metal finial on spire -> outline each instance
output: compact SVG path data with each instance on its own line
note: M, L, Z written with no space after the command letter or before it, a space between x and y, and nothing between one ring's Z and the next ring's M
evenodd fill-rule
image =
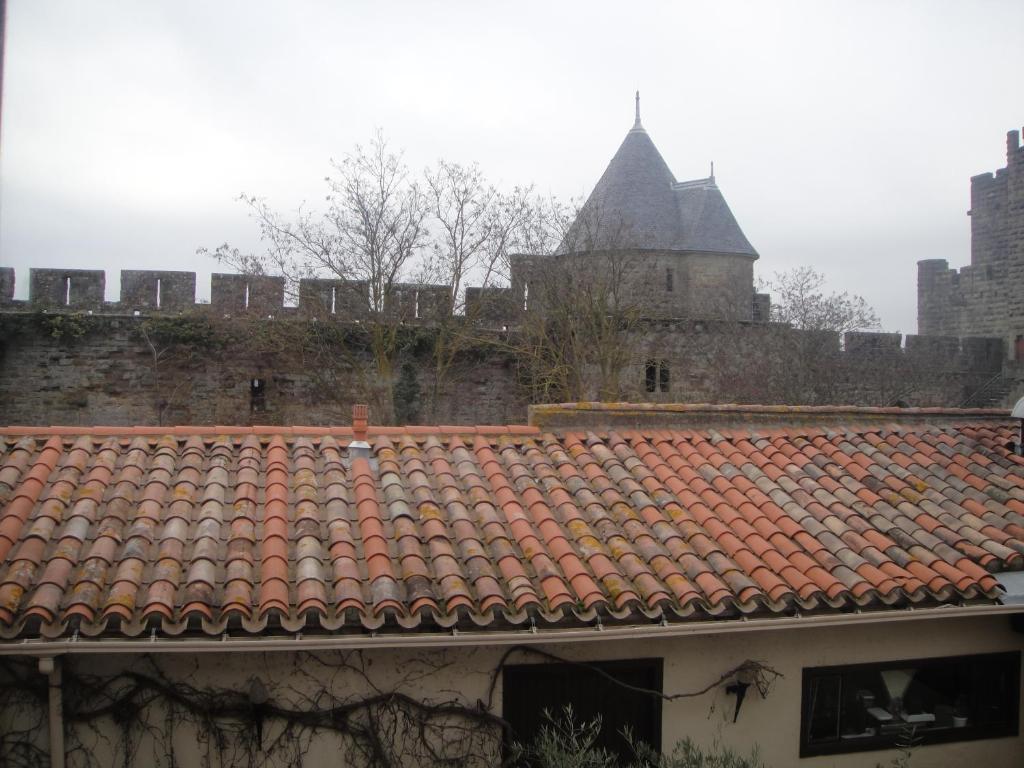
M640 117L640 95L638 89L635 96L635 121L634 128L642 128Z
M710 161L710 178L712 182L713 182L715 178L714 169L714 160Z

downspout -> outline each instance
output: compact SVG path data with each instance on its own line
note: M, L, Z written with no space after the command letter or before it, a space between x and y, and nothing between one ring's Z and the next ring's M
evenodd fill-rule
M62 679L60 657L46 656L39 659L39 671L47 676L48 682L48 719L50 768L64 768L65 764L64 731L62 697Z

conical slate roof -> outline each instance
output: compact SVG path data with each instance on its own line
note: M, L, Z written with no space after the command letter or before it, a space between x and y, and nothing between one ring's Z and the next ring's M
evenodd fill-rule
M680 223L680 235L675 248L685 250L744 254L757 257L757 253L744 235L716 183L713 176L709 178L676 184L674 190L679 209Z
M587 250L630 247L658 249L671 248L677 239L678 210L673 190L675 178L647 133L641 126L630 130L581 210L564 244L566 250Z
M637 108L636 121L588 198L560 247L559 252L619 249L640 249L694 251L743 254L757 259L757 253L744 235L713 178L678 183L648 134L641 124Z

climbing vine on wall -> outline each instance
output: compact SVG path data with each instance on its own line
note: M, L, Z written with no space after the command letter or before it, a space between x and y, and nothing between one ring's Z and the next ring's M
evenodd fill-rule
M86 312L52 312L39 311L25 314L0 314L0 335L14 334L33 327L49 338L59 342L73 342L83 338L98 328L100 323L98 318Z
M340 764L373 768L443 765L494 765L505 723L497 716L459 699L420 700L406 691L417 682L441 671L448 663L417 659L394 686L380 687L370 676L365 658L359 653L313 654L299 653L286 668L277 667L268 681L254 675L240 689L215 687L203 682L207 672L194 659L191 671L171 674L164 661L149 655L124 670L104 676L89 673L89 663L75 659L64 667L63 696L68 766L105 766L113 755L120 765L180 766L193 764L197 750L203 767L242 766L301 766L316 738L327 739L327 749L343 758ZM0 660L0 709L9 723L0 737L0 766L34 766L47 763L45 746L47 699L46 679L36 671L34 663Z
M300 766L317 754L337 755L337 764L370 768L396 768L408 766L496 766L502 763L502 745L509 735L507 722L494 713L494 693L501 670L513 655L588 666L537 649L519 646L508 649L490 673L487 693L473 702L462 692L449 691L432 698L421 698L413 691L440 688L438 676L446 672L465 679L466 671L443 652L420 655L396 667L372 669L373 661L360 652L293 653L268 662L269 653L248 654L238 680L249 674L242 685L218 688L210 682L211 665L194 657L183 670L180 656L173 667L165 657L145 656L102 675L102 665L83 657L65 657L62 688L67 764L76 767L116 765L178 766L199 763L205 768L229 766ZM48 687L46 678L37 671L35 659L0 659L0 768L46 765ZM740 675L747 676L764 697L780 673L759 662L746 661L692 692L665 692L632 688L599 671L614 683L669 701L707 694Z

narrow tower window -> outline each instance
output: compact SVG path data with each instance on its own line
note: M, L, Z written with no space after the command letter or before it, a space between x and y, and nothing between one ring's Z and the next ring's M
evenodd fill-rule
M666 292L674 292L674 270L669 266L666 270Z
M652 393L656 391L658 376L658 366L657 361L651 360L646 363L645 370L645 387L647 392Z
M648 393L661 392L669 392L671 381L669 364L667 360L649 360L645 365L645 388Z
M260 378L253 378L250 382L250 409L251 413L259 413L265 411L265 380Z

